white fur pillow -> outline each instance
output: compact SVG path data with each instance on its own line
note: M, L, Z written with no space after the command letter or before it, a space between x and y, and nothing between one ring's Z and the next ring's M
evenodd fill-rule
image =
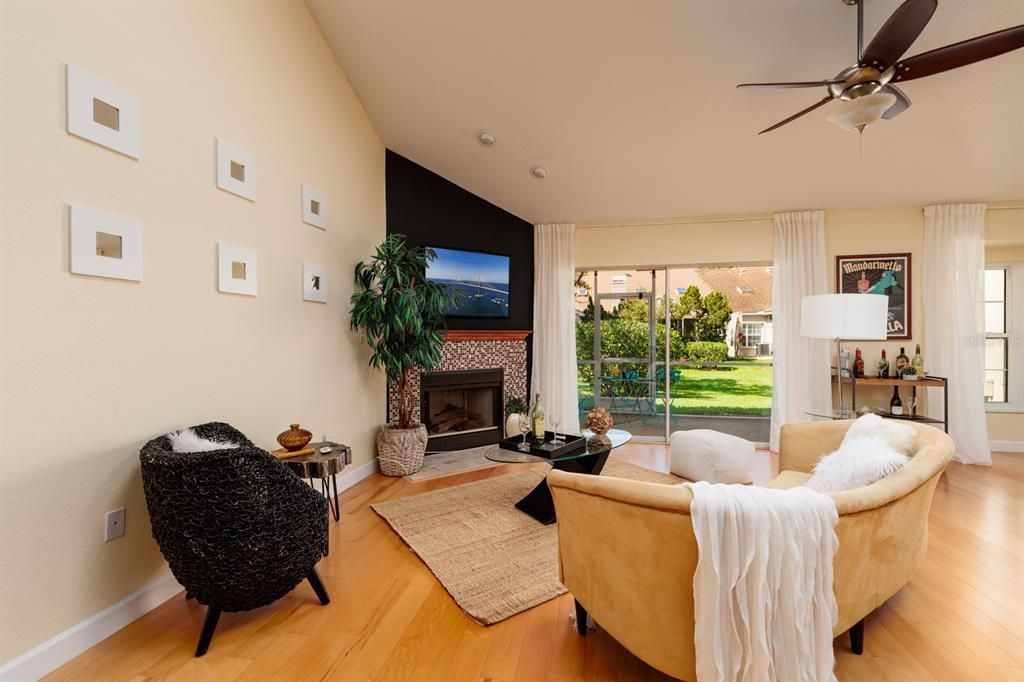
M899 470L911 459L891 447L885 439L878 437L862 437L851 440L845 439L838 450L822 458L815 467L813 473L805 486L819 492L833 492L867 486Z
M238 444L231 442L223 442L215 441L201 437L191 428L185 428L167 434L173 452L184 453L193 453L238 448Z
M866 414L857 419L850 427L842 442L843 446L854 440L865 438L878 438L883 440L893 449L905 455L910 455L917 433L912 426L893 419L885 419L875 414Z

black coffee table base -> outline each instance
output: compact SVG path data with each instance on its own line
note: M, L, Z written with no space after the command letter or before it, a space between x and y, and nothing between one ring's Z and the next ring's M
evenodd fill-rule
M556 517L552 495L545 477L533 490L515 504L516 508L543 524L548 525L555 523ZM552 462L552 468L573 473L579 473L591 475L600 475L610 453L608 450L583 457Z

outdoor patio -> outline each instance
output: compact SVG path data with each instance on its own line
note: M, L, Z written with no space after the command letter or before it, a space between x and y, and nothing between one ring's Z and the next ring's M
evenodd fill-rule
M670 432L681 430L710 429L738 436L756 443L767 443L769 439L770 417L692 415L679 415L671 417ZM612 412L615 427L625 429L636 437L649 437L661 439L665 438L664 417L648 417L646 423L635 414Z

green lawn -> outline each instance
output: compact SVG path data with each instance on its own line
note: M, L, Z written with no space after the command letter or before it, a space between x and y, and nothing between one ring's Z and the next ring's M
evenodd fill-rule
M724 367L716 369L681 368L681 380L673 383L671 392L672 412L676 414L769 416L770 412L772 388L772 370L769 363L753 361L741 366ZM581 383L578 387L582 406L587 409L593 405L593 386ZM654 408L661 414L664 410L664 399L660 397L654 401ZM639 383L634 389L641 392L647 389Z

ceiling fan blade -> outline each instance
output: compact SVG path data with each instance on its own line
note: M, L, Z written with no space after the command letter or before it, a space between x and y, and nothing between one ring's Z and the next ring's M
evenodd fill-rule
M816 103L793 115L758 133L760 135L774 130L781 127L806 114L822 106L832 100L833 96L830 94Z
M896 117L912 105L910 99L899 89L895 85L888 84L881 89L880 92L894 95L897 98L894 104L882 114L882 118L887 119L891 119Z
M827 79L829 80L813 81L781 82L759 83L743 83L736 86L737 88L752 87L785 88L809 88L823 86L827 86L834 83L841 83L845 81L838 79Z
M886 21L861 55L860 64L866 66L873 66L883 71L896 63L922 32L936 10L938 0L905 0Z
M954 69L1006 53L1024 47L1024 24L973 38L925 52L897 62L896 71L893 80L901 82L920 78Z

